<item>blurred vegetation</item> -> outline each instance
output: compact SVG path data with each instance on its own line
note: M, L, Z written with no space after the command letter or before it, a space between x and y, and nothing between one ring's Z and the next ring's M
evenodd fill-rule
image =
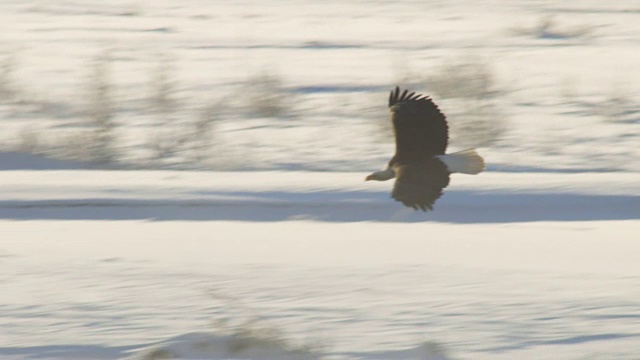
M148 62L153 63L146 82L142 81L139 92L123 91L119 87L116 56L110 51L101 51L86 63L79 96L54 98L58 92L45 92L20 79L20 57L15 52L0 57L0 102L6 116L17 119L28 119L13 137L5 137L0 145L5 150L35 153L57 158L86 161L97 167L204 169L245 169L257 166L280 166L255 148L268 142L267 151L284 148L278 164L290 164L283 156L295 157L298 151L312 158L317 148L305 147L305 141L320 139L316 146L322 146L321 136L343 136L347 143L350 135L343 133L353 126L354 132L371 129L365 140L357 139L357 143L340 145L354 160L347 164L330 158L332 151L327 151L325 163L293 164L297 168L329 169L339 165L343 169L352 169L360 153L364 155L362 162L370 161L369 152L382 150L381 142L392 148L393 134L385 104L386 93L373 86L363 98L362 93L336 92L326 96L306 96L304 89L288 86L283 77L274 72L265 70L248 75L232 85L222 97L189 96L180 82L179 62L169 55L155 56ZM508 131L508 89L501 85L491 64L476 57L468 56L442 62L424 71L412 71L406 66L399 66L398 85L431 96L447 117L450 128L450 143L453 149L496 146ZM640 123L638 101L629 96L627 90L619 86L604 91L601 97L577 100L575 80L566 78L558 97L567 109L558 111L581 111L600 118L603 123L616 124L622 140L629 141L637 132L632 127ZM283 140L254 137L247 131L236 131L270 127L282 129ZM286 128L298 126L316 130L304 140L297 137L304 132L288 132ZM324 126L318 119L329 117L349 127ZM302 113L303 108L305 112L304 121L291 121Z
M283 356L287 359L309 360L322 358L323 346L318 342L307 342L299 344L287 339L283 331L276 327L267 324L265 319L238 299L218 292L213 292L212 295L221 316L214 319L214 331L207 331L212 335L209 337L203 336L195 345L201 350L212 349L219 354L224 353L233 358L246 358L255 356L256 352L263 352L266 358L274 358L275 354ZM142 359L148 360L174 358L178 354L173 354L170 350L162 348L152 348L142 355ZM270 351L274 355L268 355Z
M126 167L131 165L155 168L206 168L213 166L224 168L247 161L249 152L231 149L220 150L224 147L222 138L217 135L218 125L224 116L237 117L239 113L247 119L258 118L289 119L295 115L294 94L288 92L281 77L269 71L263 71L249 76L242 85L240 97L230 95L219 99L211 99L203 103L186 105L180 97L180 93L176 60L169 55L154 56L154 64L146 87L145 103L134 110L132 115L130 108L126 115L121 103L136 100L117 98L118 86L111 71L115 61L110 51L105 50L98 53L87 66L89 76L85 79L80 98L53 100L50 95L20 87L20 80L17 76L18 63L14 54L0 58L0 103L11 104L14 116L31 118L35 117L58 118L67 122L66 131L48 131L31 125L23 127L10 150L42 154L52 157L89 162L97 167ZM144 144L135 146L135 151L147 155L132 157L130 153L134 149L123 142L123 134L133 126L145 126Z
M10 102L16 100L18 92L17 86L14 78L17 64L16 53L11 53L2 58L0 64L0 98L2 102Z
M91 128L87 135L86 144L90 161L100 164L107 164L115 162L118 157L115 147L115 142L116 136L115 132L116 124L114 118L115 107L114 102L113 86L111 78L110 67L112 62L111 55L107 50L99 55L92 66L93 67L88 86L88 118Z
M507 131L508 117L504 108L501 104L506 90L499 86L494 70L488 63L471 56L462 60L458 59L443 62L428 71L415 72L405 67L397 82L400 86L430 96L446 116L449 125L450 139L449 144L460 148L481 147L487 147L496 144ZM391 125L387 117L379 119L379 130L387 139L392 137Z
M292 115L293 95L286 91L282 78L274 73L264 70L249 77L245 84L246 89L243 91L245 101L244 105L250 116L280 118Z
M486 147L495 144L503 135L507 128L507 118L503 108L500 104L504 90L499 88L493 68L487 63L478 59L470 58L465 60L443 63L428 75L425 81L428 92L433 94L437 101L442 101L442 107L448 117L452 144L462 147Z

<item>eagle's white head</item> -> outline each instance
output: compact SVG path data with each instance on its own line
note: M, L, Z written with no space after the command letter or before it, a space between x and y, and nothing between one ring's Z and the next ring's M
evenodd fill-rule
M365 181L373 180L380 181L385 181L391 179L395 177L395 173L392 168L388 167L386 167L386 168L380 171L375 172L369 175L365 178Z

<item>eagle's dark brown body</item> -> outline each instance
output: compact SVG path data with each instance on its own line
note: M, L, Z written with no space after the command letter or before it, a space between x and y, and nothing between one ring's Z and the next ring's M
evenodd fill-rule
M389 97L389 106L396 142L396 151L385 170L374 173L367 177L367 180L386 180L395 177L396 181L391 194L393 198L407 206L415 209L432 210L436 200L442 196L443 191L449 184L450 174L454 172L461 172L475 175L484 169L484 160L473 150L469 150L458 153L446 155L445 153L448 143L448 126L445 117L430 98L407 91L401 92L397 86Z

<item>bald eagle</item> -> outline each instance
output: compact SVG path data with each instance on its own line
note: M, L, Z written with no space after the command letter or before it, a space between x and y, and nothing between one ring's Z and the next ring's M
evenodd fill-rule
M445 117L430 98L407 90L401 92L399 86L390 92L389 105L396 143L396 152L384 169L373 173L366 177L366 181L371 180L384 181L395 178L396 180L390 197L416 210L420 209L424 211L433 210L433 204L442 195L443 189L448 186L451 173L477 174L484 170L485 165L483 158L476 153L475 148L449 154L444 154L448 143L448 127Z

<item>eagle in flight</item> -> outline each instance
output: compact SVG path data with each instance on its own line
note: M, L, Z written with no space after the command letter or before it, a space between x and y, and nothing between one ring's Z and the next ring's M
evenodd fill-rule
M444 188L448 186L451 173L477 174L483 171L485 167L484 159L473 149L465 150L449 154L444 154L448 144L448 126L445 117L430 98L407 90L401 92L399 86L390 92L389 105L396 143L396 152L384 169L368 175L365 180L385 181L394 178L396 179L391 195L396 200L408 207L425 211L432 210L436 200L441 197Z

